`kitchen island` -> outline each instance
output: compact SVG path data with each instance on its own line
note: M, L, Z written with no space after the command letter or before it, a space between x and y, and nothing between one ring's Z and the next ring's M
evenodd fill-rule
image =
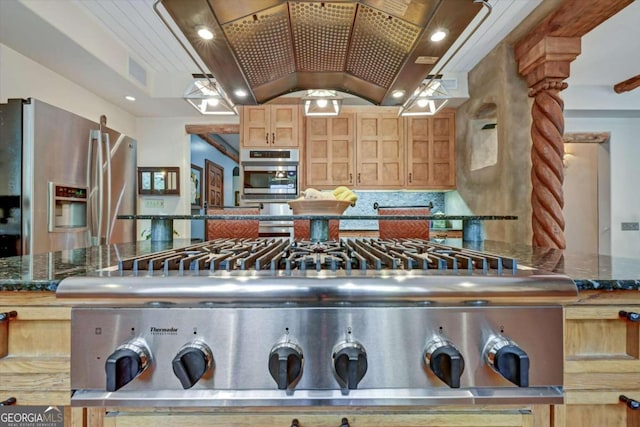
M384 215L381 219L380 215L330 215L326 214L318 215L313 214L295 215L261 215L233 214L231 210L228 214L222 215L120 215L116 218L123 220L151 220L150 236L152 241L159 242L169 242L173 240L173 220L228 220L249 221L253 220L264 221L284 221L305 220L310 222L311 240L328 240L329 220L370 221L388 220L403 221L462 221L464 240L469 242L480 243L484 240L484 221L504 221L517 220L518 216L508 215L445 215L441 214L435 215L404 214Z
M565 405L518 405L481 407L476 406L430 407L398 413L357 408L342 413L353 426L375 425L432 426L438 425L487 426L505 425L604 426L634 425L639 415L619 400L619 395L640 400L640 334L633 316L620 313L637 313L640 309L640 261L588 254L577 254L485 240L481 249L487 252L515 257L520 265L567 274L575 280L580 290L577 301L565 302ZM100 275L122 258L191 245L189 241L174 240L170 243L160 244L147 241L20 257L0 259L0 312L17 312L16 318L8 321L8 356L0 360L0 401L16 396L17 404L64 405L69 425L80 425L85 419L89 426L120 425L291 425L294 417L299 418L302 426L339 426L341 417L321 409L297 410L294 414L275 409L243 411L238 409L226 411L212 410L207 413L190 414L179 411L172 417L160 416L142 408L110 411L111 416L104 418L102 408L82 409L69 407L70 302L56 300L54 292L64 277Z

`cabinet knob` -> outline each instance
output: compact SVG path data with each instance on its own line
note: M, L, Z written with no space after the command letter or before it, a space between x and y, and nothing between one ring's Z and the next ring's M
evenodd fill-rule
M633 312L629 312L621 310L620 312L619 310L619 316L628 320L632 322L640 322L640 313Z
M620 401L626 404L626 405L629 409L636 410L640 409L640 402L637 401L633 399L627 397L623 395L620 395L619 398Z
M11 406L16 404L17 403L17 399L14 397L9 397L9 398L3 401L0 401L0 406Z
M357 175L357 182L360 183L361 183L361 175L359 172Z
M349 183L353 183L353 174L351 173L349 173Z
M412 173L409 173L409 183L413 182L412 181Z
M343 419L342 417L341 423L339 427L350 427L350 425L348 420L345 416Z
M272 135L272 144L275 144L275 132L273 132Z

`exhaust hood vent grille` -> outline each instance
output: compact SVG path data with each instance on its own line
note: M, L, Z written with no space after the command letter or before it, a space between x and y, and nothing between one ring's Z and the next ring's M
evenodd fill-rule
M358 12L352 37L352 44L347 67L348 72L360 78L385 88L389 87L415 42L420 32L420 28L364 6L360 6Z
M342 72L345 64L352 24L356 9L356 4L304 3L291 3L290 8L292 31L298 70L302 72Z
M290 36L289 22L287 9L284 5L279 7L235 21L223 26L224 32L242 67L249 82L253 86L258 86L283 77L295 72L295 66L292 42Z
M320 89L341 91L356 95L376 105L402 105L433 69L435 63L443 57L483 7L482 3L472 0L234 0L160 0L163 6L233 103L245 105L265 103L281 95L295 91ZM432 42L429 35L444 27L449 35L444 41ZM204 25L215 37L211 40L202 40L196 30ZM233 94L240 88L248 95L242 98ZM405 93L404 97L392 97L392 93Z

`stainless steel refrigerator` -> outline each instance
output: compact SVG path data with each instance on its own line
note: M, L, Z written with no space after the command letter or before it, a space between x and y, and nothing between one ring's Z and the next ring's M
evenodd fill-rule
M105 244L136 241L135 221L117 220L115 215L136 213L136 141L106 126L103 119L92 121L35 99L13 99L0 106L0 255L33 254Z

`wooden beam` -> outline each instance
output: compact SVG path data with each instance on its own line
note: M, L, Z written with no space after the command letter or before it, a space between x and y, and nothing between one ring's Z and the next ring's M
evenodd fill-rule
M222 145L206 134L197 134L200 138L218 150L224 155L231 159L237 163L239 162L238 156L233 153L231 153Z
M559 37L581 37L633 2L635 0L566 0L557 10L549 15L516 44L515 49L516 59L528 52L544 38L548 36Z
M639 87L640 87L640 74L631 78L619 83L613 86L616 93L621 93L625 92L630 91Z
M590 132L588 133L564 133L563 138L563 143L604 143L610 140L610 132Z
M193 125L186 125L185 128L187 134L194 134L198 135L203 134L240 134L240 128L239 124L195 124Z

